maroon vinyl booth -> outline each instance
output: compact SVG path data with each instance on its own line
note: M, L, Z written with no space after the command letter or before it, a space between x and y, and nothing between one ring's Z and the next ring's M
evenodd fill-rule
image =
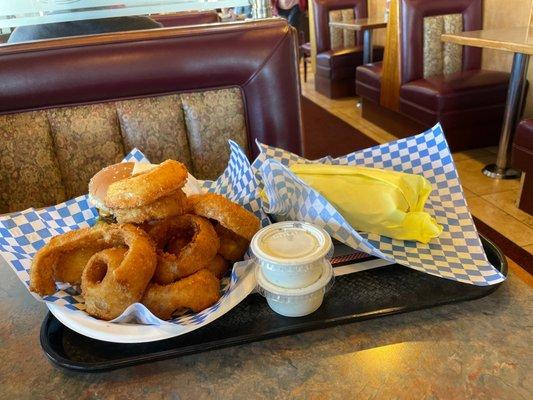
M330 22L330 11L353 9L355 19L367 18L368 14L367 5L367 0L313 0L315 31L317 51L315 79L315 90L331 98L336 98L355 95L355 71L357 67L363 64L363 37L362 32L352 32L355 36L355 46L332 49L329 21ZM375 60L381 60L383 56L383 47L375 45L373 55Z
M403 34L401 41L402 63L400 102L400 111L416 120L429 125L440 122L443 126L451 146L456 150L461 147L468 148L496 145L500 135L509 79L509 73L481 69L481 48L463 47L462 71L447 75L439 75L424 79L422 70L423 48L422 40L423 18L428 16L461 13L463 21L463 29L466 31L482 29L482 0L444 0L438 1L402 0L402 8L401 27Z
M0 113L20 112L55 106L73 105L117 99L185 91L226 87L238 87L242 92L245 104L251 156L257 155L254 139L298 153L302 153L300 104L297 68L296 33L283 19L260 22L177 28L160 33L156 31L133 31L129 41L127 33L120 36L102 35L101 44L84 46L76 44L75 38L55 41L59 48L16 52L17 48L24 49L25 44L10 46L0 52ZM180 56L169 57L172 53Z
M377 104L380 104L381 88L382 62L376 62L374 63L366 64L358 67L356 71L356 91L359 96Z
M533 119L527 119L522 121L521 121L516 130L512 151L512 166L523 171L523 179L518 207L529 214L533 215Z
M154 163L175 157L190 166L190 172L201 178L216 178L227 163L228 144L224 134L239 142L252 159L258 154L256 140L301 154L303 148L296 31L282 19L241 23L215 24L77 37L4 46L0 50L0 213L53 204L86 192L88 179L102 167L119 161L134 147L140 148ZM240 136L233 138L235 126L240 127ZM225 132L220 132L220 124L228 127Z
M452 151L496 145L501 131L502 121L506 100L509 77L508 73L481 69L481 48L462 47L461 70L448 74L438 74L424 78L424 19L428 17L460 14L464 31L477 30L482 29L482 0L401 0L400 7L401 39L400 43L401 65L400 112L424 127L429 127L438 122L442 124ZM357 70L357 91L366 100L379 103L380 95L381 63L361 66Z
M215 23L220 22L220 18L217 12L213 10L209 10L207 11L189 11L174 13L150 15L151 18L165 27L170 27L192 25Z

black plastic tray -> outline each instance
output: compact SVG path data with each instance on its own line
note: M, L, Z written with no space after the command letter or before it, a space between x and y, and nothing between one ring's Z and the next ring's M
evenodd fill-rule
M326 297L320 309L309 316L298 318L289 318L274 314L260 295L254 294L249 296L239 305L222 317L210 324L188 334L156 342L141 344L119 344L100 341L83 336L65 327L49 312L41 327L40 341L44 352L54 365L79 372L94 372L105 371L240 344L367 319L483 297L496 289L499 285L483 287L469 285L435 277L398 265L392 265L337 277L333 287ZM490 241L482 237L482 242L490 262L506 275L507 263L501 251Z

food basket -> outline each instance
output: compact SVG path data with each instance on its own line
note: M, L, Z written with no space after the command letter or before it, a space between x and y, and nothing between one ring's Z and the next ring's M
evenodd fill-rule
M199 350L264 338L328 325L479 297L490 292L506 279L505 259L494 245L479 236L467 207L454 163L440 124L422 134L355 152L336 159L328 157L318 160L307 160L288 152L258 143L261 155L251 164L244 152L235 142L230 142L231 153L227 170L215 181L200 182L201 190L219 193L253 211L264 226L275 220L302 220L323 227L338 243L335 251L346 253L346 245L357 252L347 258L357 260L354 268L341 265L346 262L346 256L334 260L335 274L340 275L321 308L311 315L291 320L273 314L253 292L255 283L250 262L237 263L224 286L222 299L215 305L199 313L179 316L170 321L161 321L139 305L133 304L114 322L99 321L83 313L83 301L76 289L66 286L52 296L43 299L56 318L49 316L43 326L42 344L51 359L58 360L71 351L50 346L56 341L44 339L62 336L61 343L90 343L105 348L104 341L125 343L112 348L124 347L124 354L151 354L146 360L191 353ZM360 165L421 174L431 183L433 190L426 206L427 211L445 228L440 237L427 244L397 240L354 230L326 199L290 172L289 166L294 162ZM41 210L28 210L0 218L0 253L27 287L32 255L53 235L93 223L97 212L88 205L86 195L58 205ZM147 162L141 152L134 149L125 161ZM131 361L108 365L102 368L114 368ZM246 327L234 321L247 320ZM215 331L227 332L216 338Z

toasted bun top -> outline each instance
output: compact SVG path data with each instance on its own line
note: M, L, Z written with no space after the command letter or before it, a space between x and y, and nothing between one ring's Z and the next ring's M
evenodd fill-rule
M89 198L93 205L102 210L106 211L106 208L104 204L104 200L106 196L108 188L114 182L131 177L136 162L124 162L105 167L92 177L89 183Z

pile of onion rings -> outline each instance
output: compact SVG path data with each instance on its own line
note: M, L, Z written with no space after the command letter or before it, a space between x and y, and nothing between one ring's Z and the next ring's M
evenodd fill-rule
M243 258L252 237L260 228L259 220L250 212L220 195L210 193L188 196L181 190L187 179L187 169L180 163L168 160L150 171L118 180L110 185L104 203L116 220L111 223L101 222L92 227L75 230L55 237L37 252L33 260L30 273L30 289L42 296L57 292L56 281L81 286L87 314L100 319L111 320L119 316L131 303L142 302L157 318L166 319L187 310L198 312L216 303L220 297L220 279L226 275L234 262Z

